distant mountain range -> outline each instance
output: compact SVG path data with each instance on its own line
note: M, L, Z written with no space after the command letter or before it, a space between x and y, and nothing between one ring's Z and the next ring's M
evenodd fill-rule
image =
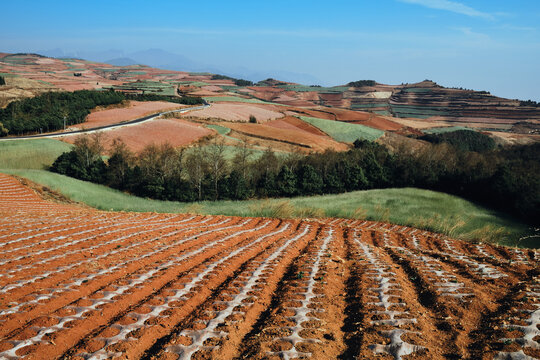
M250 80L255 82L269 78L276 78L285 81L306 84L321 84L320 79L308 74L279 70L256 70L243 67L226 67L218 65L198 63L185 56L173 53L160 49L151 49L129 53L124 52L116 49L111 49L104 51L83 51L71 52L58 49L36 51L38 53L49 57L62 58L71 57L106 63L118 66L125 66L139 64L147 65L152 67L170 70L198 72L207 72Z

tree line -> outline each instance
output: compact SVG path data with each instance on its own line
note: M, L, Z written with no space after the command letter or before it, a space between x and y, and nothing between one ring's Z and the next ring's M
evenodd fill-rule
M113 91L81 90L72 92L48 92L32 98L28 98L12 102L4 109L0 109L0 136L13 135L21 135L31 133L47 132L62 129L63 127L84 122L90 111L98 106L106 106L120 103L126 100L153 101L168 101L190 105L201 104L205 101L200 98L186 96L182 97L167 97L155 95L141 95L125 94Z
M246 146L238 148L232 159L226 157L226 147L216 139L209 144L186 149L176 149L167 144L148 146L138 154L133 154L121 140L115 140L109 152L110 156L106 162L101 158L104 151L99 135L78 138L72 151L61 155L52 166L52 171L105 185L140 196L157 199L189 202L193 201L226 199L241 200L252 198L286 197L340 193L357 190L396 187L415 187L451 193L501 209L532 223L538 223L540 216L540 181L537 175L540 171L540 144L516 146L493 149L481 152L462 151L447 143L428 144L420 150L403 148L393 153L378 143L357 140L353 148L346 152L328 152L308 155L290 154L280 157L269 149L258 157Z

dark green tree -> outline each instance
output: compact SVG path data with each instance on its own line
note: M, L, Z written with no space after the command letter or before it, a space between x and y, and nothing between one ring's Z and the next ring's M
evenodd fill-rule
M287 197L294 196L297 192L297 183L296 174L287 166L283 166L280 171L276 179L276 184L278 195Z
M305 195L309 195L318 194L322 193L323 185L323 180L320 174L315 170L313 166L306 164L299 169L299 177L300 190L301 194Z

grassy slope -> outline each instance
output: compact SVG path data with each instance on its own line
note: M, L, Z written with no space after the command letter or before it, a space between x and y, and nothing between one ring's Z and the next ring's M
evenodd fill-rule
M50 139L33 139L31 140L4 140L0 141L0 168L23 169L41 169L52 164L57 157L63 153L70 150L71 145L58 140Z
M220 135L226 135L230 133L231 131L231 129L219 125L211 124L205 124L206 127L209 128L216 130Z
M109 188L41 170L0 169L0 172L22 176L57 191L76 201L85 203L95 208L107 210L167 212L197 212L207 214L217 214L247 216L305 217L314 216L359 217L373 220L377 220L423 228L462 238L484 238L493 234L495 228L503 227L508 235L498 237L503 243L514 245L516 240L527 232L527 226L514 220L509 219L502 214L482 207L460 198L442 193L411 188L358 191L346 194L305 197L289 199L204 202L193 204L152 200L135 197ZM521 245L535 246L532 242ZM486 226L491 227L491 231L486 231Z
M319 118L300 116L301 119L315 126L332 137L336 141L352 143L358 139L373 141L381 137L384 133L383 131L358 124L352 124L338 121L321 119Z

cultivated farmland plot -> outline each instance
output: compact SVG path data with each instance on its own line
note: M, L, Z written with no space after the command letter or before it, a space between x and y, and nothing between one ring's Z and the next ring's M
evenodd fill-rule
M455 359L540 359L540 285L537 251L463 242L417 229L359 220L290 220L171 214L103 212L48 202L10 176L0 175L0 359L106 359L110 358L149 359Z

